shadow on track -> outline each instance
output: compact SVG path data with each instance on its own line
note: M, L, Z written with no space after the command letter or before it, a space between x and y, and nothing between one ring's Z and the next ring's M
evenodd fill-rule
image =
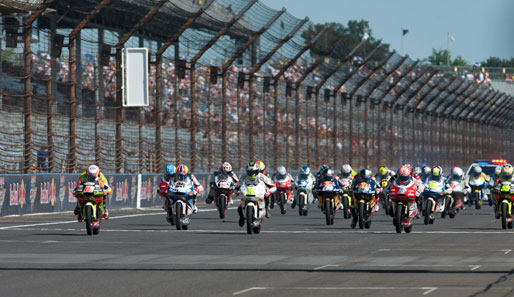
M470 297L475 297L485 295L487 294L489 290L493 289L494 286L499 285L504 282L508 280L508 278L514 275L514 269L508 273L504 275L503 275L494 282L489 284L481 291L469 296ZM514 291L514 289L510 291L507 294L503 295L504 297L511 296Z

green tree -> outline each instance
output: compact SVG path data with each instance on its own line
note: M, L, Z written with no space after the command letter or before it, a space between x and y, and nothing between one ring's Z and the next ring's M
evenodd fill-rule
M489 67L504 67L513 68L514 66L514 57L509 60L507 59L502 59L498 57L493 57L491 56L486 60L482 62L481 63L482 66Z
M433 65L439 66L443 66L447 65L449 59L449 65L452 66L464 66L468 65L467 61L464 60L461 56L457 56L456 58L452 60L451 55L446 49L439 49L441 50L432 49L432 55L426 58L426 61Z
M368 21L362 20L350 20L346 27L340 23L333 22L329 24L329 30L315 43L311 49L311 53L313 57L318 57L323 55L341 38L343 40L339 46L333 51L330 57L338 59L346 57L359 43L363 38L365 31L369 36L366 45L360 48L356 55L363 57L367 55L371 50L380 45L382 45L374 58L378 60L382 58L389 50L389 44L382 44L380 40L375 39L372 34ZM307 43L328 24L315 24L316 25L310 27L302 33L302 36Z

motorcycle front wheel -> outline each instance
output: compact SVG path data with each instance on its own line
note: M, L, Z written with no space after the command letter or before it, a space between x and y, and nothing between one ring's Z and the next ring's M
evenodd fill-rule
M432 202L431 200L427 200L426 207L425 206L424 223L425 225L430 223L430 216L432 209Z
M325 210L326 224L329 225L333 224L332 216L333 212L332 200L330 198L329 200L325 200Z
M183 229L182 226L181 213L182 215L182 204L180 203L176 203L175 206L175 217L174 215L176 230L181 230Z
M93 229L92 222L93 224L92 212L92 208L90 205L86 205L85 208L85 215L86 231L88 235L92 235L93 233Z
M506 203L502 203L501 212L502 212L501 217L502 227L503 229L507 229L507 224L508 208L508 204Z
M396 209L396 214L395 219L396 223L395 225L396 231L397 233L401 233L403 228L403 223L404 209L404 205L402 204L397 204Z
M305 199L305 195L304 193L300 193L297 198L298 202L299 215L302 216L306 215L306 212L304 212L305 202L304 197Z
M253 226L254 215L254 211L253 207L246 206L246 216L247 232L248 234L252 234L253 230Z
M342 197L343 211L343 215L344 219L348 219L351 215L348 213L349 207L349 197L345 195Z
M280 205L281 213L282 215L286 214L286 194L284 193L280 193Z
M358 216L359 228L362 229L364 228L364 210L365 204L361 202L360 201L358 208Z
M225 217L225 213L227 201L227 197L223 194L218 197L218 205L219 217L220 219L224 219Z

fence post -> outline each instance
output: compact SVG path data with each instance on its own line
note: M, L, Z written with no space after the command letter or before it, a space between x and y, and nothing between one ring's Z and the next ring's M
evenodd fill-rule
M276 79L274 82L274 116L275 120L274 131L274 151L274 167L276 168L278 165L279 146L278 144L279 124L280 124L282 128L282 122L279 120L278 115L278 85L279 83Z
M31 50L31 44L32 24L35 18L29 18L24 25L24 47L23 51L25 75L24 82L24 133L24 160L25 160L23 172L27 173L31 171L32 161L32 127L31 123L32 107L31 94L32 96L31 79L32 75L31 64L32 51Z
M333 117L333 149L332 153L333 157L333 164L334 168L339 168L339 165L342 165L337 162L338 160L338 145L337 147L338 142L338 138L337 117L337 104L338 106L337 97L337 90L335 90L333 94L334 94L333 109L332 113Z

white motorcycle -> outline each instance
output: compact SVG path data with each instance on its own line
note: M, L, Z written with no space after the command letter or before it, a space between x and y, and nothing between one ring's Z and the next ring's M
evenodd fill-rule
M312 190L314 186L313 180L308 178L302 177L300 176L296 181L296 199L299 211L299 216L307 216L309 207L313 200L312 195Z
M231 197L235 185L232 178L226 173L221 173L216 176L214 183L215 187L214 190L216 194L215 197L216 197L215 201L219 214L220 219L224 219L226 210L227 210L228 206L229 197Z
M194 186L192 180L188 177L184 175L180 175L175 178L175 182L169 185L168 192L168 196L170 200L171 210L171 220L174 220L175 225L177 230L188 230L191 217L193 213L192 202L196 194L194 191Z
M243 212L245 216L247 228L247 233L250 234L254 233L256 234L260 233L262 222L266 212L265 208L265 204L264 200L267 192L267 188L265 184L259 179L252 181L246 181L240 188L239 193L244 197L240 198L244 205Z

